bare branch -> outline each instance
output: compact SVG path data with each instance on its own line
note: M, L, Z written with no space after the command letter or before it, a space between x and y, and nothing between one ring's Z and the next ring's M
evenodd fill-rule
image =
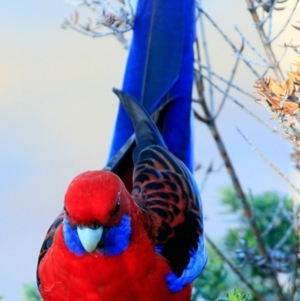
M297 187L297 186L292 183L289 179L289 178L285 176L282 172L280 172L278 168L272 163L256 148L242 132L237 126L236 128L237 130L244 139L254 151L254 152L258 154L266 164L274 170L276 174L280 176L292 189L300 195L300 191Z
M278 216L282 210L284 205L284 200L285 200L282 196L281 199L274 212L273 217L271 221L268 225L267 227L262 234L262 237L264 237L268 235L270 231L274 228L276 221L278 218Z
M245 106L239 102L239 101L227 94L226 96L232 101L251 116L271 131L276 134L280 136L281 138L286 139L286 137L274 127L268 124L263 120L251 111ZM211 84L220 92L225 95L227 93L221 89L216 85L212 83L209 84ZM207 80L209 79L202 75L203 78Z
M210 69L210 73L217 78L225 83L229 86L236 90L253 99L256 99L256 97L244 90L240 88L240 87L233 83L233 78L231 74L231 78L229 80L218 74L215 71L211 70ZM234 66L232 70L232 74L236 74L235 73L237 69L237 62L239 61L239 57L238 56ZM204 65L201 61L197 61L198 65L199 63L203 69L208 70L208 66ZM223 93L224 94L227 92Z
M208 68L208 77L212 82L212 75L210 71L211 69L209 52L208 52L206 36L204 28L204 24L202 14L200 10L199 17L199 22L202 40L202 44L204 52L205 60L207 64ZM211 112L214 112L213 90L213 89L211 85L210 84L209 88L210 106ZM201 7L201 0L199 0L199 4Z
M238 33L241 37L242 39L250 48L258 57L262 59L262 60L267 66L270 65L269 61L265 58L263 56L255 47L246 37L240 30L237 25L234 25L234 28Z
M269 38L267 42L269 45L279 37L283 32L286 28L290 21L297 7L299 0L295 0L295 2L290 13L285 22L282 26L280 30L279 30L277 34L270 39Z
M248 9L257 28L257 30L263 46L264 46L266 53L271 64L271 65L276 66L277 59L276 58L270 44L268 43L267 42L267 38L265 33L262 27L262 25L260 25L260 20L258 16L252 0L245 0L248 6ZM281 70L278 65L278 68L273 69L277 78L283 78L283 75Z

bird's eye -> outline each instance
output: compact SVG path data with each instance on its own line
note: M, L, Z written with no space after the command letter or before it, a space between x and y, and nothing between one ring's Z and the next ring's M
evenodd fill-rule
M120 210L120 202L119 200L116 204L113 214L114 216L117 215Z
M99 228L101 226L99 224L95 223L93 224L92 224L88 227L91 229L95 230Z
M82 230L82 229L87 228L91 228L89 229L95 230L99 228L101 226L97 223L94 223L88 226L84 226L83 224L79 224L77 227Z

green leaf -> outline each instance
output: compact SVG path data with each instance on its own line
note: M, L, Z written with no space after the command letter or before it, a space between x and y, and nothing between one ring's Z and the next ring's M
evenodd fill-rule
M227 299L221 298L222 299L218 299L218 301L247 301L249 297L249 294L246 294L242 295L242 294L238 288L234 288L233 292L229 291L227 294Z

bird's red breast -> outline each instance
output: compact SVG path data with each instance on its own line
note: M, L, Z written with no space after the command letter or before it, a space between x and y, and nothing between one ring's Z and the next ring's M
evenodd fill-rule
M132 240L128 248L121 254L117 256L109 256L97 253L85 254L80 257L70 252L66 246L63 238L62 225L57 230L52 247L48 250L47 257L43 259L40 263L39 271L41 284L39 288L43 298L48 301L112 301L116 300L131 301L183 301L190 300L191 294L191 288L189 284L182 290L176 293L171 293L168 288L165 282L165 276L171 271L165 260L162 256L155 252L153 246L145 233L139 229L142 225L133 223L133 231Z

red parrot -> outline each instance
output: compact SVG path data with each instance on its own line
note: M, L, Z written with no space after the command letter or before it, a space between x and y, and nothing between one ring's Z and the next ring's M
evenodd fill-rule
M37 278L38 287L44 301L151 301L190 301L192 282L204 268L207 259L203 238L203 222L200 196L191 172L193 168L191 118L191 96L193 77L193 44L195 37L195 0L139 0L135 17L133 38L126 67L122 91L114 90L121 100L108 163L103 170L85 172L76 177L69 186L65 195L64 209L50 228L43 243L38 261ZM151 113L156 123L150 118Z
M133 123L135 134L135 144L124 152L120 151L104 170L85 172L76 177L69 186L65 195L64 210L50 228L48 232L40 253L37 273L39 290L44 301L108 301L112 300L129 301L188 301L191 297L191 284L204 267L207 259L203 239L203 224L199 192L191 174L186 165L169 151L157 127L141 104L127 93L115 90L125 110ZM133 175L131 183L127 182L127 187L116 173L119 167L127 164L128 159L125 153L133 154Z

